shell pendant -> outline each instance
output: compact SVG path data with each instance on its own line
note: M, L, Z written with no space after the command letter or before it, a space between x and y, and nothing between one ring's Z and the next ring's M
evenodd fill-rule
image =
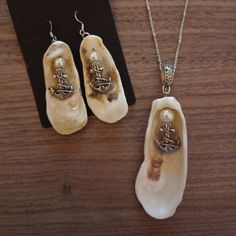
M167 96L153 101L147 129L146 132L144 152L145 157L136 179L135 189L137 197L146 212L151 216L158 219L164 219L173 216L179 204L181 203L186 183L187 171L187 132L185 118L179 103L174 97L167 97Z

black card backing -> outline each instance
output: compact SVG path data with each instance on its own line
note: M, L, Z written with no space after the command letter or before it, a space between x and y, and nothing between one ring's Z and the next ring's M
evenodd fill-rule
M113 18L112 12L110 7L109 0L48 0L7 0L8 5L12 18L30 79L40 118L42 126L46 128L50 127L51 125L47 117L46 111L45 88L42 62L43 56L52 41L49 36L50 26L47 20L51 20L53 25L53 32L59 40L63 41L69 45L72 51L80 77L82 90L84 95L83 75L79 53L79 49L82 38L79 33L81 25L74 20L74 12L78 9L78 16L85 24L85 30L92 34L98 35L103 39L104 43L112 55L120 73L128 104L130 105L135 103L135 97L134 93L121 47ZM93 113L87 106L89 115Z

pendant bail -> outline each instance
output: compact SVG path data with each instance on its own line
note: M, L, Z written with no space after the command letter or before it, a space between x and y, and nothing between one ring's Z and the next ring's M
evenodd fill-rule
M171 90L171 88L173 81L174 77L175 69L172 65L164 65L161 72L162 86L162 90L163 94L167 95L170 94Z

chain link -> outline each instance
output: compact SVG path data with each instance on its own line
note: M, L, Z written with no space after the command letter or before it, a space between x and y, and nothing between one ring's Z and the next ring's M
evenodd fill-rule
M160 56L160 51L158 43L158 37L156 32L154 26L153 20L152 13L149 0L145 0L148 12L149 20L155 46L157 57L158 58L160 71L162 72L163 69L161 55ZM189 2L189 0L186 0L185 5L181 22L179 32L178 40L176 50L175 59L173 65L174 71L175 71L177 66L179 53L181 42L182 44L182 37L184 25L186 14Z

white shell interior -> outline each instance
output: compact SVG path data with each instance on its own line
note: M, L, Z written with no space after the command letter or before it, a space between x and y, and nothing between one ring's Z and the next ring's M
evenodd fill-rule
M147 214L157 219L164 219L173 216L179 204L181 203L186 183L187 171L187 132L185 119L179 102L173 97L165 97L153 101L147 129L146 133L144 153L145 157L136 179L135 188L137 197ZM160 112L164 109L171 109L176 114L173 123L175 128L178 133L181 143L180 148L174 152L168 153L160 151L155 145L154 141L161 126L162 122L160 118ZM160 158L162 163L159 168L151 167L154 158ZM150 167L153 172L157 171L156 178L152 179L149 175Z
M86 125L87 121L87 112L86 108L81 92L78 72L75 66L73 56L69 47L67 44L61 41L56 41L50 45L48 49L44 55L43 61L45 82L46 88L46 94L47 114L50 121L54 129L60 134L64 135L68 135L73 133L81 129ZM66 98L65 100L61 100L57 98L50 93L49 88L57 86L57 82L54 77L56 68L59 64L64 67L66 73L68 74L70 82L71 82L74 88L74 94L70 97Z
M125 95L119 72L111 55L103 43L102 39L100 37L93 35L89 35L84 38L81 44L80 49L80 54L83 66L84 80L85 89L87 102L89 106L95 115L101 120L108 123L114 123L125 117L128 111L128 106ZM107 94L100 94L93 96L93 91L90 85L91 79L90 67L92 59L98 59L104 69L104 74L110 76L115 86L111 92ZM114 93L116 98L109 102L108 96L112 96Z

